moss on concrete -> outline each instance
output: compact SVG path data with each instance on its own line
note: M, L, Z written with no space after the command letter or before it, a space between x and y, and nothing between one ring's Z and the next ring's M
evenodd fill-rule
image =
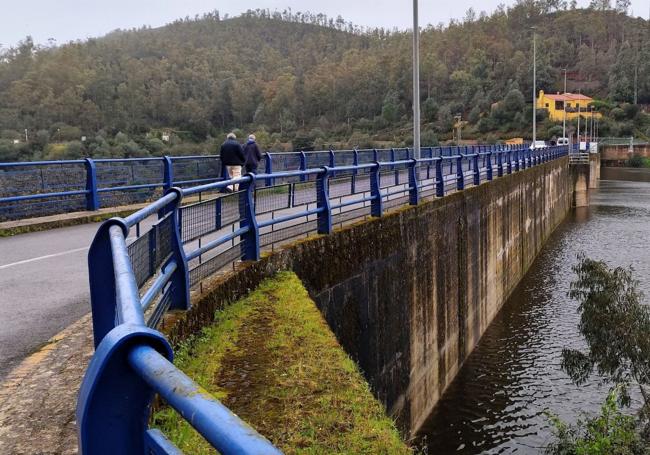
M85 224L100 222L115 217L124 217L130 215L138 209L129 209L127 210L120 210L101 213L90 213L79 216L67 216L70 214L65 214L46 217L48 219L36 219L22 220L14 222L5 222L0 225L0 237L8 237L21 234L29 233Z
M355 364L344 352L297 276L290 272L282 272L266 280L251 294L217 312L215 323L203 329L200 335L180 345L176 365L269 439L286 453L332 454L337 453L407 454L412 452L402 440L392 420L385 416L383 407L373 396L365 380ZM170 408L159 410L154 416L154 425L160 428L186 453L212 453L207 443Z

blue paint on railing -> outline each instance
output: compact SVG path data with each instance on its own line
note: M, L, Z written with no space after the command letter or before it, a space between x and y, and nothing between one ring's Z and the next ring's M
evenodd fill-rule
M520 166L533 166L568 154L567 147L531 150L520 147L486 147L431 150L428 158L359 163L359 151L353 151L352 164L308 168L310 158L301 152L296 168L273 172L272 156L267 157L264 174L247 174L237 179L218 181L183 189L171 186L164 196L126 218L114 218L103 223L91 245L88 258L93 327L96 350L81 387L77 411L81 453L179 453L177 448L160 432L148 428L148 415L153 394L157 393L217 449L225 454L280 453L275 447L202 390L172 364L172 352L166 339L154 328L169 308L186 309L190 308L190 288L211 274L238 260L259 260L261 248L310 233L330 234L334 224L366 216L381 217L385 208L408 204L417 205L424 194L444 197L447 183L461 190L465 187L465 178L471 171L474 185L480 185L482 172L488 181L493 179L493 160L496 154L497 175L509 174ZM240 185L237 192L185 206L180 206L183 196L217 192L234 185ZM139 226L150 217L158 218L149 231L141 235ZM165 186L170 184L173 160L166 158ZM410 156L407 149L389 151L391 157ZM127 244L128 232L135 225L138 238ZM327 162L337 164L331 153L323 152ZM391 184L382 188L382 171ZM185 251L196 238L199 246ZM146 322L145 311L149 307L151 315ZM371 157L378 158L378 151L373 149ZM200 238L211 235L205 244Z

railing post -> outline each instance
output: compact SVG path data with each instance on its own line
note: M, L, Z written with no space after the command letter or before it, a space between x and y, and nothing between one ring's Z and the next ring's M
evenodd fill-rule
M85 159L86 179L86 210L95 211L99 209L100 205L99 195L97 189L97 181L96 166L93 159L87 158Z
M371 169L370 174L370 188L372 200L371 201L371 216L376 217L381 217L383 214L383 204L380 187L380 166L378 161L374 161L376 166Z
M443 158L440 156L436 162L436 168L435 172L436 180L436 197L443 197L445 190L443 172Z
M507 152L506 150L507 164L507 174L512 174L512 151L508 148Z
M300 151L300 170L304 170L303 171L307 169L307 159L306 155L304 151ZM300 181L303 182L307 180L308 176L304 174L300 176Z
M355 168L352 173L351 182L352 180L351 190L354 195L356 192L356 181L358 173L358 169ZM355 147L353 150L353 165L358 167L359 163L359 158L358 151Z
M480 185L480 174L479 157L479 153L477 150L477 152L473 154L472 158L473 164L473 184L476 186Z
M243 254L242 259L249 261L258 261L260 258L259 229L255 214L254 198L255 184L255 174L251 173L245 174L249 179L240 185L240 190L239 195L240 199L239 203L240 213L240 228L248 227L248 231L241 236L241 240L243 244Z
M517 173L520 169L520 162L519 151L519 147L515 147L513 151L514 152L515 170Z
M177 197L170 205L169 209L162 209L166 212L171 212L168 216L172 216L171 225L171 240L172 260L175 260L177 267L170 279L171 298L170 309L176 309L187 310L191 307L190 294L189 267L182 240L181 231L181 217L179 208L181 204L183 193L181 189L176 187L172 187L167 191L176 193Z
M265 173L268 175L272 174L273 170L272 160L272 156L268 151L264 154L266 155L265 168ZM265 183L267 187L272 186L273 186L274 182L272 177L267 177Z
M417 160L413 158L409 164L408 170L409 182L409 205L417 205L419 202L419 192L417 174Z
M334 168L335 166L335 155L332 149L329 149L329 166L330 168ZM332 173L333 177L336 174L333 170Z
M502 178L503 174L503 150L496 149L497 159L497 176Z
M330 234L332 231L332 221L331 206L329 198L329 178L332 170L326 166L323 167L323 172L317 176L317 207L322 210L317 215L317 225L319 234Z
M493 180L493 176L492 157L492 152L491 150L485 153L487 153L487 161L486 172L487 180L489 181Z
M457 175L457 189L459 190L463 190L464 188L464 173L462 163L463 156L460 152L460 149L459 151L459 155L457 158L457 167L456 171Z
M163 159L163 187L164 191L168 191L169 189L173 187L173 165L172 160L169 156L165 156L161 159Z

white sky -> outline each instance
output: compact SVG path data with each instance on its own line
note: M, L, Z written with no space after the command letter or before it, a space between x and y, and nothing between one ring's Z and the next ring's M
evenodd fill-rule
M0 0L0 45L5 47L13 45L28 35L32 36L37 43L45 44L52 37L60 44L71 40L101 36L117 28L125 29L147 25L154 27L163 25L178 18L202 13L217 9L223 14L235 15L248 9L263 8L282 10L290 6L293 11L321 12L333 17L340 15L357 25L408 28L412 25L412 0L301 0L250 0L246 2L237 0ZM444 23L451 18L462 18L469 7L473 7L478 14L482 9L490 13L500 3L512 4L514 0L464 0L444 1L420 0L420 25ZM648 0L632 0L632 12L647 18L649 13ZM578 5L587 5L589 0L579 0Z

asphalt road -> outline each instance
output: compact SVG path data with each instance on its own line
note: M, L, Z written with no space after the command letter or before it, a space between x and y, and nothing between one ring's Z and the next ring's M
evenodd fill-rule
M99 223L82 225L20 235L14 237L0 238L0 380L25 357L40 347L50 338L90 311L87 263L88 249Z
M100 223L82 225L20 235L0 239L0 382L23 359L42 346L52 337L90 311L87 260L88 249ZM304 207L281 210L279 214L283 215L304 209ZM205 242L224 233L220 231L204 237ZM186 248L189 252L199 245L195 241L187 244ZM144 232L149 229L152 220L145 220L142 227ZM347 193L342 190L339 201L358 196L342 196ZM272 194L264 197L270 199L286 196ZM284 224L287 225L303 222L303 218ZM219 249L215 249L203 258L216 254ZM336 184L332 184L331 192L336 193ZM260 219L268 218L272 214L265 214ZM346 208L352 211L357 205Z

